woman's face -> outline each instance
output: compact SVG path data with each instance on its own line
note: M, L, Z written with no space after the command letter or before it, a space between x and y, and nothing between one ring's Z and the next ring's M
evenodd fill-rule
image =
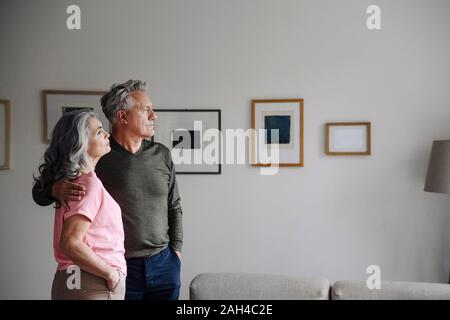
M109 134L103 128L102 124L97 117L92 117L88 120L89 124L89 142L87 152L90 157L94 159L101 157L107 153L111 151L109 140Z

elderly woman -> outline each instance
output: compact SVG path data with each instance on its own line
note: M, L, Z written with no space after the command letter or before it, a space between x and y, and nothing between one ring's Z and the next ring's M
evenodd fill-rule
M80 201L70 201L66 203L57 203L55 210L54 233L54 255L58 264L52 287L52 299L87 299L92 300L113 299L124 300L125 288L126 262L124 256L124 234L120 207L103 186L94 171L96 165L99 159L111 150L109 143L109 135L104 129L95 114L89 111L67 113L58 122L53 130L51 142L44 156L44 162L39 168L40 176L34 180L43 187L49 181L56 181L64 177L85 185L85 190Z

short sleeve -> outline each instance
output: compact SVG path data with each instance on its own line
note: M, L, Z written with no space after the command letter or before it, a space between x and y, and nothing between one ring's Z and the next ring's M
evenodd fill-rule
M86 194L82 198L80 201L69 201L69 210L64 213L63 218L65 220L77 214L81 214L89 219L92 224L101 206L102 202L102 191L101 184L97 177L90 174L79 177L76 182L84 185Z

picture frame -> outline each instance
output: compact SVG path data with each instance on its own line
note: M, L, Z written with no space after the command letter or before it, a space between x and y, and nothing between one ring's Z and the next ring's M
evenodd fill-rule
M175 170L176 174L221 174L222 141L221 140L221 109L174 109L156 108L154 110L158 117L155 123L155 134L153 137L153 141L161 143L170 149L175 166ZM213 162L209 161L204 157L206 149L210 143L203 140L205 131L210 129L218 133L216 139L213 141L216 145Z
M11 104L9 100L0 99L0 170L7 170L11 169L11 158L10 160L11 154Z
M52 130L61 116L66 112L78 109L86 109L94 111L98 116L103 125L108 132L110 132L110 126L109 122L102 111L100 99L107 91L87 91L65 90L43 90L42 93L44 118L43 139L44 143L49 143Z
M251 126L254 131L252 142L252 166L261 167L271 166L288 167L304 167L304 100L300 98L294 99L253 99L251 102L252 113ZM274 144L277 145L279 153L279 164L261 162L258 156L258 148L265 148L270 151ZM271 131L278 128L278 143L274 142ZM260 129L265 129L265 139L260 139Z
M326 132L325 153L328 155L360 155L364 156L371 155L371 122L338 122L336 123L326 123Z

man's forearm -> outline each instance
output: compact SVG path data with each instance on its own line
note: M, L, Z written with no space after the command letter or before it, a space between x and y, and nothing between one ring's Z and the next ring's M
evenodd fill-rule
M45 185L43 189L41 189L40 184L39 182L38 182L34 184L32 192L33 198L33 199L38 205L43 206L47 206L52 204L55 200L52 196L51 193L52 188L52 184Z
M169 165L171 173L169 185L168 204L168 224L169 228L168 232L170 240L170 244L172 248L176 251L181 252L183 243L183 235L182 216L183 214L181 206L180 196L178 191L178 187L176 182L176 178L175 167L171 158L169 160Z
M168 218L170 244L175 251L182 252L183 240L183 236L182 215L182 211L180 206L178 208L170 210Z

